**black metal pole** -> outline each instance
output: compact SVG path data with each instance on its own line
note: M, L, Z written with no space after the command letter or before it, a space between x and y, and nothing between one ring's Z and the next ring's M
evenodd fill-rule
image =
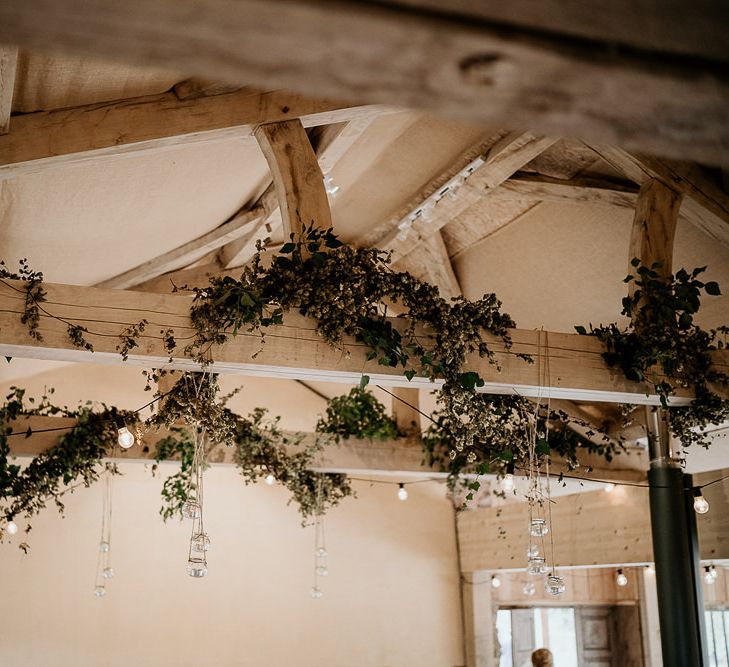
M695 514L692 506L691 477L685 475L673 458L671 453L665 411L648 410L649 439L652 458L648 475L650 490L650 509L663 660L664 667L704 667L709 664L705 657L703 594L700 581L700 565Z

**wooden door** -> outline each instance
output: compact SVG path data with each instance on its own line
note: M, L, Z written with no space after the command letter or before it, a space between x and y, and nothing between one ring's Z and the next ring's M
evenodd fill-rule
M575 609L575 617L578 651L578 659L581 667L612 667L611 642L611 607L585 607Z
M531 654L534 649L535 640L534 625L534 609L513 609L511 612L512 634L512 656L513 664L517 667L531 662Z

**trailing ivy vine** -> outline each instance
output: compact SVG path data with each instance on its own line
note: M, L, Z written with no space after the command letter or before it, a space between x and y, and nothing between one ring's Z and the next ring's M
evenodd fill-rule
M660 263L647 268L636 258L631 261L636 273L627 276L624 282L636 286L633 293L622 300L622 314L631 319L624 329L613 323L589 328L576 326L577 333L595 335L605 346L604 358L609 365L620 367L627 379L648 383L658 395L665 408L678 388L691 388L696 396L690 406L670 408L671 431L686 447L695 444L708 445L708 438L703 429L710 424L718 424L729 419L729 402L716 393L716 387L729 388L729 376L712 366L711 351L727 347L725 339L729 329L725 326L706 331L697 325L694 319L700 308L702 295L718 296L721 292L716 281L704 282L698 278L707 268L701 267L689 272L683 269L665 279L659 272Z

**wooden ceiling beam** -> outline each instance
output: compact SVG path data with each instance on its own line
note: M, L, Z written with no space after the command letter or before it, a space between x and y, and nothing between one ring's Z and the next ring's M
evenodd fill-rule
M348 439L334 446L324 448L314 469L323 472L344 472L348 474L390 475L443 478L447 476L424 465L419 439L413 437L384 442L368 440ZM10 423L13 433L22 434L9 437L11 455L26 457L36 456L56 444L64 431L49 431L44 429L72 429L77 419L61 417L34 417L22 418ZM146 461L154 459L157 442L168 435L166 428L144 434L142 446L135 446L129 450L115 450L113 457L118 460L135 461ZM213 445L208 452L208 461L218 464L234 464L233 448L223 445ZM305 433L306 442L313 443L316 435L312 433ZM32 437L24 437L30 427L33 432ZM290 432L292 437L302 434Z
M566 180L530 173L518 173L508 179L489 196L507 199L523 199L541 201L552 201L560 203L581 203L590 205L627 207L634 209L638 193L638 187L632 182L622 181L618 182L605 179L579 176Z
M189 291L196 287L203 287L207 285L212 277L222 277L227 275L236 278L240 276L242 270L236 269L224 270L219 261L213 261L199 264L189 268L176 270L163 274L137 285L133 289L140 292L149 292L170 293L183 286L187 286Z
M275 193L272 188L265 192L252 207L244 207L225 222L206 234L110 279L100 282L95 286L104 288L127 289L138 286L166 273L189 266L211 252L216 250L237 239L248 235L258 228L260 221L266 219L277 204Z
M465 151L443 172L427 183L416 196L391 218L381 224L360 242L364 244L392 252L394 263L415 249L425 239L433 235L458 215L499 187L507 179L542 152L556 142L554 138L536 137L529 133L499 131L485 135L481 142ZM467 179L461 183L459 178L469 172Z
M271 123L258 126L254 133L271 171L282 219L284 239L288 239L290 235L301 236L305 228L311 225L317 228L328 229L332 226L331 215L327 194L324 187L323 176L311 143L301 122L297 120Z
M104 157L133 155L145 151L155 151L201 142L252 137L255 127L261 124L299 118L305 127L342 122L387 111L383 107L369 106L353 107L330 100L314 100L291 93L243 89L228 93L181 99L173 92L116 102L25 114L14 119L12 132L0 137L0 179L11 178L49 168L81 163Z
M405 271L417 278L437 287L441 296L448 300L454 297L462 296L461 288L448 254L441 232L437 230L435 233L425 238L413 252L402 257L398 263L397 270Z
M345 123L334 124L313 128L310 134L321 171L325 174L329 172L337 162L352 146L362 135L377 116L373 115L363 116ZM228 268L243 266L252 258L256 251L256 241L266 235L276 233L279 229L282 223L280 212L277 207L267 219L262 221L258 228L245 236L230 243L221 248L218 254L218 258L222 266Z
M674 33L697 21L682 19L700 14L688 0L679 0L668 13L662 5L619 0L621 11L605 9L606 14L638 18L637 42L622 48L611 33L600 30L603 21L594 22L595 33L584 40L565 28L565 19L557 32L530 18L522 18L516 27L479 10L465 9L459 15L444 4L423 7L413 3L375 3L352 0L283 0L279 2L212 0L128 0L122 7L99 0L28 0L0 3L0 42L43 51L55 51L146 66L171 68L231 82L278 87L341 99L360 100L426 109L490 127L528 127L543 135L576 136L600 143L615 143L636 150L709 164L726 164L729 141L729 84L725 74L725 58L681 57L687 50L666 51L667 35L658 43L650 37L656 26L671 26ZM727 16L719 1L703 2L707 10L700 22L726 51ZM565 15L564 3L556 0L538 4L541 16ZM691 44L700 45L702 34L691 33Z
M650 156L634 154L614 146L600 146L590 145L591 149L609 164L640 186L652 179L663 182L670 188L684 195L680 211L681 216L705 232L708 236L724 245L729 246L729 194L722 186L705 168L695 164L656 158Z
M55 360L118 364L124 363L116 350L120 333L143 318L149 321L147 329L126 363L131 365L165 367L183 370L197 369L199 365L177 352L170 363L161 332L171 329L181 348L194 336L189 316L191 295L157 294L43 283L48 299L41 304L54 318L41 311L39 331L44 340L34 340L20 321L25 302L24 284L0 280L0 355ZM537 331L513 329L511 333L514 347L508 352L499 340L486 336L502 368L501 373L476 354L468 358L468 367L480 373L485 380L483 391L491 393L519 393L525 396L547 396L577 400L658 404L658 398L643 385L626 380L621 372L607 367L602 357L603 347L595 337L572 334L548 333L551 381L547 388L541 389L537 364L528 364L516 357L517 353L535 354L544 347L545 334ZM416 376L410 384L399 370L382 366L366 359L367 348L350 337L344 338L342 350L334 350L312 332L313 323L291 312L282 326L269 328L264 346L258 334L241 332L224 345L212 351L212 371L262 376L333 381L357 384L362 373L367 373L376 382L387 385L434 388L429 380ZM56 317L89 329L88 338L95 348L94 354L77 348L68 339L67 324ZM729 371L729 351L713 352L714 363L721 372ZM685 404L689 399L685 393L672 400L674 405ZM392 318L394 328L404 327L402 319Z
M278 208L278 198L272 182L253 204L243 208L219 226L202 236L115 277L97 284L97 287L120 288L139 288L145 291L155 291L155 286L159 286L162 291L170 291L173 282L178 285L191 285L206 284L210 275L222 274L225 265L235 265L243 250L255 251L255 242L265 234L273 231L269 221ZM317 152L327 164L332 164L351 144L361 131L372 122L373 117L368 116L349 123L344 122L315 127ZM203 272L196 270L192 273L186 273L187 268L210 253L217 251L217 262L206 266Z
M424 465L422 444L419 434L419 413L398 401L393 403L399 427L408 436L388 441L348 438L334 446L324 447L315 469L324 472L341 472L349 474L421 476L446 478L447 474ZM75 418L34 416L20 418L9 424L14 434L8 439L11 455L26 457L36 456L56 444L65 431L75 427ZM645 470L639 470L626 464L626 457L618 457L610 464L598 457L581 454L580 458L587 457L585 465L595 464L590 472L569 472L563 461L553 460L552 473L563 472L574 477L583 476L590 480L637 483L645 480ZM113 457L122 460L153 460L157 442L169 434L165 429L146 433L141 447L136 446L128 451L116 450ZM214 445L208 454L208 460L214 463L235 464L232 448L222 445ZM411 388L396 388L392 391L414 406L418 406L417 391ZM290 432L289 436L303 435L307 442L312 444L317 434ZM32 432L31 437L26 437L29 428Z

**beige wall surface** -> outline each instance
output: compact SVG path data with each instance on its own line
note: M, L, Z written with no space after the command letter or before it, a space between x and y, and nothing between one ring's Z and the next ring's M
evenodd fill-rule
M407 502L398 501L395 486L357 483L358 499L348 499L325 518L329 576L320 580L325 597L316 601L310 597L313 575L313 527L302 528L296 508L288 505L286 489L261 485L246 487L233 467L212 467L206 475L206 525L212 541L207 578L193 581L185 573L189 524L174 520L165 525L157 514L162 478L153 478L143 464L122 464L124 475L114 480L112 562L116 574L105 597L97 600L93 592L101 509L101 486L78 490L68 498L65 520L49 508L33 522L28 556L11 544L0 545L1 594L0 599L0 663L6 667L159 666L359 666L446 666L462 664L462 642L452 509L438 484L411 485ZM170 464L161 471L163 476L172 472Z
M5 667L255 666L288 667L422 666L445 667L463 664L459 587L453 511L441 483L412 484L407 502L397 500L397 486L356 481L357 499L347 499L325 517L329 576L321 579L324 598L312 600L314 528L302 528L296 505L287 506L288 492L280 486L245 485L234 467L212 466L205 475L205 521L212 543L207 578L193 581L185 572L190 525L174 520L165 525L158 514L162 481L177 465L165 464L156 478L143 463L123 463L123 476L114 478L112 564L116 573L103 599L94 598L93 591L101 515L101 485L78 489L67 497L65 519L49 508L32 521L31 552L26 556L16 547L21 535L0 546L0 666ZM86 398L132 408L149 400L138 369L77 364L18 381L36 396L47 386L56 386L55 403L73 405ZM325 401L295 382L260 379L221 377L224 393L243 383L244 387L230 405L242 415L258 404L281 416L284 428L311 428Z

